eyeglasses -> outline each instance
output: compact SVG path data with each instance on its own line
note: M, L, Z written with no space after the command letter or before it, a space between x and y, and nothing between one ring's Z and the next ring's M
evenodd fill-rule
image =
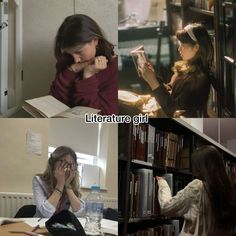
M59 163L60 161L60 165L62 165L68 168L68 166L70 170L74 171L78 169L78 165L75 163L70 163L64 160L60 160Z

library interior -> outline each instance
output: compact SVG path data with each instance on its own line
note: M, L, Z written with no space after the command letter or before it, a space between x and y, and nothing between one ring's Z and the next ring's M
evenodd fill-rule
M147 113L152 117L180 117L180 116L192 118L201 117L207 118L226 117L236 117L236 71L235 65L236 55L236 17L235 8L236 4L234 0L145 0L136 2L135 0L119 0L119 18L118 37L119 54L120 58L119 65L119 103L120 113L128 114L135 114L140 112ZM152 68L159 84L164 85L163 88L153 89L149 76L140 73L140 68L134 67L138 60L134 59L135 50L139 52L139 55L144 54L148 63L152 64ZM198 34L196 29L190 27L192 23L197 23L202 25L207 31L207 37L211 39L214 52L207 51L206 47L206 43L203 43L203 34ZM178 70L175 64L181 60L188 61L187 66L195 65L196 73L187 70L184 77ZM183 48L189 46L199 44L199 50L192 59L185 59L183 53ZM195 80L201 73L205 74L206 79L209 83L198 87ZM205 53L202 54L205 59L211 54L211 66L207 68L204 64L204 60L198 60L201 54L205 49ZM179 78L187 79L192 84L191 88L182 81ZM188 34L184 39L179 35L181 31ZM203 92L205 86L207 98L203 99L204 93ZM194 107L197 112L187 112ZM177 69L177 81L173 77L176 73ZM140 55L139 59L141 63L139 66L143 63ZM189 89L186 93L185 85ZM174 106L171 110L167 107ZM167 85L171 85L171 88L167 88ZM201 99L205 100L200 104Z
M229 177L235 188L236 184L236 119L205 118L165 119L158 119L150 119L148 124L131 125L129 124L119 124L118 165L119 235L141 236L146 235L168 236L189 235L236 235L231 232L214 232L214 234L209 234L209 224L211 217L208 218L209 208L204 212L201 207L195 202L202 202L202 195L199 196L199 185L193 186L205 177L204 184L210 179L214 182L219 174L220 181L225 188L229 188L225 179L223 180L223 173ZM209 160L205 167L206 172L202 177L196 174L196 160L194 163L194 158L201 149L213 150L213 160L208 153L200 152L202 159ZM216 166L217 160L216 155L220 156L222 172ZM169 187L163 187L160 181L160 177L164 178L167 182ZM217 203L224 208L222 202L227 201L226 198L222 199L218 198ZM235 212L235 190L234 192L234 199L229 200L226 205L234 201L233 208ZM216 186L214 194L217 195L217 191L220 191L221 186ZM200 164L201 170L204 174L204 165ZM212 198L208 204L211 205L214 198ZM189 197L194 200L189 203ZM167 204L162 206L162 200ZM205 234L202 230L205 224ZM235 219L234 214L230 219ZM235 228L236 221L232 224ZM170 190L169 194L166 188ZM210 175L208 180L207 174ZM191 196L191 188L193 192Z

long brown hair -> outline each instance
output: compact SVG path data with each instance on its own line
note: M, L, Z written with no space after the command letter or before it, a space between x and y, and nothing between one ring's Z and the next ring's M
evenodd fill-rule
M196 54L191 60L187 61L179 61L174 65L173 69L175 72L184 73L195 72L196 70L197 74L199 70L205 72L206 74L210 74L212 72L213 68L213 59L214 51L211 39L205 27L201 24L195 23L193 23L188 25L188 29L190 29L194 35L197 41L194 41L190 36L188 32L185 28L176 32L176 36L178 40L182 43L192 45L190 46L194 46L197 44L199 45L199 49Z
M222 156L219 152L214 146L208 145L204 145L195 150L192 155L192 160L193 174L203 181L204 187L209 199L210 207L211 223L208 228L208 235L216 235L214 236L223 235L229 236L236 224L236 191L232 182L226 172L225 167ZM205 222L208 224L210 222Z
M98 39L98 43L96 52L96 56L105 56L110 63L114 54L114 45L108 41L105 37L103 32L97 23L93 19L86 15L80 14L76 14L67 17L59 28L55 40L55 46L54 51L56 59L59 59L62 55L62 49L76 46L79 44L84 44L90 42L94 39Z
M46 169L43 174L39 175L47 184L51 189L54 189L57 183L57 182L54 176L54 171L56 162L57 162L67 155L70 155L73 159L77 166L77 157L75 152L72 148L65 146L58 146L51 155L48 161ZM79 173L77 170L74 178L71 183L72 190L73 190L77 197L81 197L81 193L79 191L79 186L80 188L79 181Z

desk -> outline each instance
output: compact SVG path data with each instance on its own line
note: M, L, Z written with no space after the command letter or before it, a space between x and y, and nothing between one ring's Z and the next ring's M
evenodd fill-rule
M38 229L41 230L36 232L45 235L50 235L44 227L45 227L45 222L49 219L42 219L38 222L39 218L21 218L23 219L18 219L16 220L21 220L25 223L17 223L5 225L0 226L0 235L3 236L22 236L25 234L11 233L7 232L10 230L23 231L31 231L36 225L40 225L41 228L44 228L42 229ZM118 222L104 219L102 219L101 223L102 231L106 236L106 234L113 235L118 235ZM85 219L83 218L78 218L78 219L83 227L84 227L85 223ZM4 219L0 217L0 221Z

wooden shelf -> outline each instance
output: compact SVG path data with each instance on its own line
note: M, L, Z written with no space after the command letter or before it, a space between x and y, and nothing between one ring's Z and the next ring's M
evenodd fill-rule
M206 15L214 17L212 16L214 16L214 12L212 11L207 10L194 7L189 7L189 11L190 10L197 13Z
M132 166L133 165L140 166L144 166L146 168L151 168L152 169L153 168L153 164L148 162L143 161L134 159L134 160L131 161Z
M231 2L226 2L222 3L223 8L224 7L231 8L236 8L236 4Z
M170 6L175 7L181 8L179 7L181 7L181 3L178 3L170 2Z
M192 173L187 171L182 170L174 167L170 167L160 166L154 165L150 163L138 160L132 160L131 163L132 166L136 167L140 167L148 169L153 169L153 170L162 172L167 173L174 173L184 175L192 176Z
M156 221L160 223L166 223L170 221L170 219L163 216L149 216L151 217L141 218L129 218L129 223L137 223L145 221Z

